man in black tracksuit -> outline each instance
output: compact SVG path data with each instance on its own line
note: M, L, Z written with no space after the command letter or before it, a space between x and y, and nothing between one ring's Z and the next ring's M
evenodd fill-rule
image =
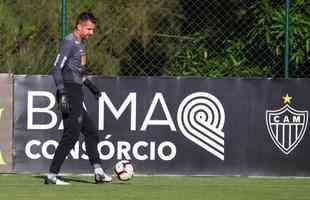
M61 44L60 51L54 63L54 67L52 73L57 89L57 98L62 115L64 124L64 129L62 138L55 152L46 181L46 183L50 183L60 185L65 185L70 184L56 177L66 157L74 146L78 139L81 131L85 135L86 150L90 163L94 167L95 181L97 183L111 182L112 178L105 173L102 168L97 147L99 139L96 129L90 117L83 107L84 93L83 95L82 86L86 85L98 100L101 94L97 87L89 80L85 76L87 68L86 63L86 53L83 41L93 35L96 23L96 17L90 12L84 12L79 15L74 32L65 37Z

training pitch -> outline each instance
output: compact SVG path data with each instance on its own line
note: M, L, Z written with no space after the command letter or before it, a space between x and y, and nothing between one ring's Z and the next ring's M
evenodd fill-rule
M121 182L114 177L114 181L109 184L94 184L93 178L88 176L73 176L64 178L72 184L68 186L46 185L43 184L43 176L33 175L0 174L0 200L18 200L16 199L31 200L37 199L44 200L83 200L115 200L119 199L132 200L159 200L163 199L172 200L241 200L310 200L310 179L306 178L266 178L244 177L227 177L207 176L203 177L181 176L135 176L132 180L125 182Z

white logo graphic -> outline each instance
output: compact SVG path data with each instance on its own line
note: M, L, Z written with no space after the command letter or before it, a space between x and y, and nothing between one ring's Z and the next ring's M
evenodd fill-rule
M283 153L287 155L294 149L295 149L302 139L305 133L307 127L308 119L308 111L303 111L297 110L293 108L289 105L291 103L292 97L287 95L283 97L284 103L285 105L281 108L277 110L266 110L266 123L269 134L271 138L276 145Z
M4 108L0 108L0 118L1 120L2 113L4 110Z
M6 163L3 155L2 152L1 145L0 148L0 165L6 165ZM4 108L0 108L0 118L1 120L2 113L4 110Z
M223 107L220 101L211 94L203 92L198 92L189 95L182 101L178 108L177 119L180 130L185 137L214 155L219 159L224 160L224 134L222 131L225 120L225 115ZM131 134L138 130L144 133L150 126L167 126L169 130L175 132L177 129L162 92L156 92L146 112L143 120L138 120L143 123L137 127L137 95L134 91L130 93L119 107L116 107L106 93L103 91L98 103L98 130L101 131L105 130L105 110L109 110L116 120L119 120L126 111L130 113L130 122L121 126L127 126ZM59 119L56 112L53 109L56 103L55 97L52 93L45 91L28 91L27 104L27 130L41 130L52 129L56 127L60 130L64 128L62 119L58 124ZM119 155L132 149L132 152L139 151L139 148L146 148L150 147L150 154L147 158L151 160L155 158L155 144L151 142L149 145L144 143L131 147L129 143L126 147L118 146L121 153ZM177 150L173 143L169 147L159 146L158 153L160 158L167 159L162 156L161 150L171 148L170 154L163 156L169 156L170 161L175 157ZM36 99L41 97L49 99L49 103L44 107L34 107ZM50 116L48 121L40 122L33 116L42 114ZM38 140L34 144L30 143L27 147L29 151L33 145L39 146L42 145L42 152L45 152L46 148L49 144L43 145ZM161 108L163 112L162 117L154 116L155 110ZM125 159L129 160L129 156L117 159ZM139 157L145 159L145 154ZM34 157L36 158L40 155L34 154ZM139 155L134 153L137 157L134 157L138 159ZM112 151L115 149L111 147Z
M193 142L200 146L220 159L224 161L224 132L222 132L223 127L225 122L225 115L223 107L220 101L214 96L208 93L201 92L197 92L190 95L185 98L181 103L179 107L177 116L178 120L179 127L184 136Z

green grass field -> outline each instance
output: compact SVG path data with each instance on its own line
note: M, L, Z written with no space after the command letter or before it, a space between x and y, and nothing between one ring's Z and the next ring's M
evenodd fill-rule
M179 176L137 176L127 182L123 182L115 180L110 184L104 184L98 185L94 184L93 178L85 176L74 176L65 178L72 184L69 186L44 185L42 176L21 175L11 174L0 174L0 200L15 200L19 199L30 200L38 199L43 200L79 200L83 199L88 200L115 200L119 199L134 200L158 200L162 199L173 200L238 200L310 200L310 179L282 178L259 178L237 177L201 177Z

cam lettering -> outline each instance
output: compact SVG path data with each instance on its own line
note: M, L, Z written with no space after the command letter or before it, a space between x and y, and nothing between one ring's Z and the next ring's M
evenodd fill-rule
M302 119L301 120L301 116L283 115L285 116L272 116L272 122L275 123L301 123Z

